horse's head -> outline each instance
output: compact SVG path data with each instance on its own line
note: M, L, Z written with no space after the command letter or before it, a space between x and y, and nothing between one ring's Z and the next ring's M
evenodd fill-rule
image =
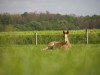
M69 31L65 32L66 31L63 31L64 37L64 42L68 42L69 41L68 38Z

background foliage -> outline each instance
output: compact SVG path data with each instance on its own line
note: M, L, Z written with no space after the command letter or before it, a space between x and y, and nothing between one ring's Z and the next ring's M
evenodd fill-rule
M44 13L30 12L32 13L25 12L22 14L14 14L4 13L0 14L0 31L24 31L39 30L57 30L72 29L84 29L88 28L89 29L98 28L96 29L100 28L100 15L87 16L83 16L69 15L54 14L47 11Z

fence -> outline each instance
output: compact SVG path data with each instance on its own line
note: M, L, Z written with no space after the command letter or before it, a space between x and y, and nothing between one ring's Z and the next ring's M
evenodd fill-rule
M37 31L37 33L33 32L30 32L33 34L29 34L28 32L24 33L23 31L21 35L17 35L19 34L17 31L17 34L12 34L14 35L8 34L8 33L7 31L6 35L1 35L0 33L0 44L31 44L35 45L40 44L46 44L52 41L63 41L64 40L63 36L62 31L51 31L53 32L49 31L48 32L46 31L45 30L43 34L42 31ZM70 42L73 44L100 44L100 30L71 30L68 37L69 37ZM28 34L26 35L23 34Z
M70 39L71 43L76 44L76 43L87 44L89 43L89 44L97 44L100 43L99 39L100 40L100 33L97 34L92 32L88 32L88 29L84 30L83 34L77 34L77 35L72 34L69 36L69 39ZM44 44L45 42L46 44L51 41L56 40L56 41L63 41L64 40L64 38L62 38L63 36L62 35L49 35L49 36L47 36L45 35L43 36L43 35L41 35L42 37L38 36L37 33L35 33L35 38L36 40L35 40L35 43L37 45L38 42L39 44ZM55 38L54 36L56 36ZM41 40L39 38L41 38ZM41 41L43 41L43 43ZM40 37L38 38L38 37ZM48 37L46 38L46 37ZM51 39L51 38L53 38ZM39 39L39 40L38 40ZM46 41L45 41L46 40ZM41 43L40 43L41 42Z

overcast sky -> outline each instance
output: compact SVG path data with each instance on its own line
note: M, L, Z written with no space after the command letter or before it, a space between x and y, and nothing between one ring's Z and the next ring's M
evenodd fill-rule
M40 12L45 12L46 10L53 13L68 14L84 15L92 15L97 14L95 15L100 15L100 0L0 0L0 13L6 12L13 13L18 13L31 12L38 11L36 12L42 11Z

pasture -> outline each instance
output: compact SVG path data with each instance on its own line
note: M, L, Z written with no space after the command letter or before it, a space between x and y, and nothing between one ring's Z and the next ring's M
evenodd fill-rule
M75 31L71 31L70 34L72 36L68 36L71 38L69 38L72 44L72 48L66 50L62 49L56 49L44 51L41 50L47 46L45 41L49 40L45 38L43 39L44 36L40 36L38 42L40 39L40 43L37 45L34 44L34 39L32 39L35 32L0 32L0 75L100 75L100 38L100 30L96 30L92 31L92 30L89 31L90 35L88 36L93 36L88 40L90 41L88 45L83 41L84 39L84 35L81 35L81 34L85 34L83 30L79 30ZM42 31L38 31L38 34L41 35L45 34L46 35L58 35L62 34L62 31ZM48 37L52 39L48 41L55 40L57 40L62 39L57 37L57 39ZM73 35L72 34L75 36L79 37L78 39L72 37ZM78 40L81 40L77 42L75 42ZM94 35L94 36L91 35L95 34ZM83 40L82 38L83 36ZM73 40L77 40L75 41ZM80 37L79 36L80 35Z
M38 44L46 44L51 41L55 41L53 40L58 41L62 41L64 40L62 31L18 31L20 32L0 32L0 45L5 44L3 45L7 44L5 45L13 44L17 44L19 45L20 43L20 45L33 44L34 46L35 42L35 33L37 32L38 36L37 37ZM69 37L70 42L73 44L85 44L86 42L86 34L85 30L70 30ZM89 44L100 44L100 29L96 29L92 30L88 30L89 40Z

